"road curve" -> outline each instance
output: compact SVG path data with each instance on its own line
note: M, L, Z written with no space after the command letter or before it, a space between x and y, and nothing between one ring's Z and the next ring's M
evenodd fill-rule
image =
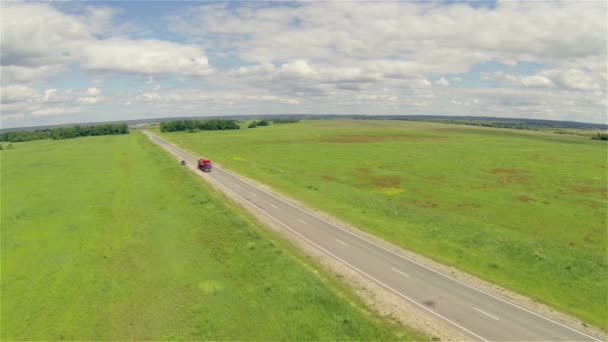
M288 231L393 293L439 319L447 321L474 340L489 341L602 341L595 337L488 293L426 266L388 249L360 235L331 223L307 210L285 201L224 169L214 166L213 172L206 174L206 179L216 183L222 189L241 199L257 211L262 213ZM144 130L145 135L173 155L192 165L196 165L198 157L151 133Z

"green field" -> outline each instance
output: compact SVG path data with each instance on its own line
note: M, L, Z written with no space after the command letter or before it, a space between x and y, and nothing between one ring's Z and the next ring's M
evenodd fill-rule
M421 335L380 317L365 307L357 297L332 276L315 267L311 261L229 202L137 131L125 136L93 137L53 141L47 140L14 144L15 149L1 151L1 272L1 340L364 340L423 339Z
M606 328L607 313L607 160L608 144L583 137L541 132L417 122L355 120L308 120L293 124L284 124L227 132L163 133L163 137L208 157L235 171L255 179L389 241L532 297L602 328Z

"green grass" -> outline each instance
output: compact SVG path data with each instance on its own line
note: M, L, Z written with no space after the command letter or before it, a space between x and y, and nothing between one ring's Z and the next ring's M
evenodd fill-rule
M532 297L602 328L606 328L607 260L607 144L582 137L539 132L415 122L338 120L308 120L299 123L228 132L168 133L164 137L214 160L235 171L261 181L280 191L331 214L389 241Z
M137 131L127 136L93 137L56 141L48 140L15 144L14 150L0 152L2 169L1 266L1 340L365 340L424 339L421 335L380 317L365 307L357 297L334 277L314 267L311 261L229 202Z

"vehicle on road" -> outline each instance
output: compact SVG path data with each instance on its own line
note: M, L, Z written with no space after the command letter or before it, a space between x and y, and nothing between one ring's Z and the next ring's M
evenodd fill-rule
M206 172L211 172L212 168L211 160L202 158L198 160L198 167L201 171Z
M181 165L186 165L186 161L185 160L181 160Z

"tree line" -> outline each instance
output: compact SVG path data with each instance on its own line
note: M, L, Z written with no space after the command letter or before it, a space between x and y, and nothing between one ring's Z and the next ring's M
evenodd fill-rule
M474 120L470 121L450 120L439 120L439 122L454 124L461 124L473 126L491 127L502 128L539 131L539 125L522 122L512 122L490 121L484 121ZM551 127L550 125L546 127Z
M64 139L69 139L84 136L113 135L124 134L128 134L129 130L127 124L123 123L117 124L108 124L84 126L79 125L30 131L13 131L0 134L0 141L13 142L20 142L36 140L49 139L57 140Z
M160 122L160 128L161 132L186 131L193 132L197 130L229 130L240 129L240 127L235 120L226 120L216 119L214 120L207 120L203 121L197 120L179 120L164 122L166 121Z
M269 126L269 121L267 120L255 121L254 119L248 126L248 128L255 128L259 126Z
M300 121L299 119L275 119L271 121L276 124L292 123L296 123Z

